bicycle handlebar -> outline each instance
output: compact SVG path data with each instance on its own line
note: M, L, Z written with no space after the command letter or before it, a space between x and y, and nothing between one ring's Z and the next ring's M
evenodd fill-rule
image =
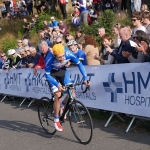
M76 86L82 85L86 83L83 82L79 82L81 83L71 84L69 84L64 86L65 89L72 88ZM86 93L87 89L88 91L89 86L87 87L86 88L82 93ZM59 98L59 99L62 98L64 91L63 92L62 90L61 95ZM89 83L88 79L87 82Z

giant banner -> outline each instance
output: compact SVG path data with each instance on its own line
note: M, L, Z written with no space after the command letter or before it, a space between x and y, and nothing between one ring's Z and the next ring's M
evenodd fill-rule
M82 93L85 87L83 86L76 87L76 98L84 103L88 107L113 111L135 115L141 116L150 117L150 63L131 63L129 64L112 65L96 66L86 66L87 76L88 74L88 79L91 83L90 89L86 93ZM34 73L32 69L20 69L16 70L12 69L13 70L7 71L0 70L0 93L23 97L28 97L35 98L39 99L44 96L48 97L52 96L50 94L48 85L44 78L44 70L39 71L36 76L32 74ZM74 67L68 69L71 79L73 83L77 83L83 80L78 68Z

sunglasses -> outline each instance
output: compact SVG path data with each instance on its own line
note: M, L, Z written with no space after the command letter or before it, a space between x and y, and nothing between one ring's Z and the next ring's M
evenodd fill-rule
M69 35L66 35L67 38Z
M29 51L31 50L25 50L25 52Z
M0 57L5 57L7 55L4 55Z
M19 42L17 43L21 43L23 42Z
M25 55L23 54L19 54L23 56Z
M57 42L55 43L57 44L61 44L63 42L61 41Z
M132 22L134 22L138 19L131 19Z

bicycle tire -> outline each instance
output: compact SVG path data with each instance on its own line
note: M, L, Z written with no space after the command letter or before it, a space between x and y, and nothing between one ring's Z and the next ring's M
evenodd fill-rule
M54 116L53 112L54 114L53 107L53 100L46 97L42 97L40 101L39 100L38 109L38 115L40 123L45 132L49 134L54 135L56 133L56 129L54 128L53 119L53 114Z
M69 120L72 131L74 135L79 142L83 144L87 144L90 143L91 140L93 135L93 124L90 114L88 110L84 105L84 104L77 100L73 100L75 101L72 103L70 108L69 109ZM83 112L84 110L84 114Z

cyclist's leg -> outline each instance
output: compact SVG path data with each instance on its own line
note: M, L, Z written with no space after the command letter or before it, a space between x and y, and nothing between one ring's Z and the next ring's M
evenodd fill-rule
M55 85L51 84L50 85L51 89L54 94L55 99L54 104L53 108L54 106L54 125L55 129L59 131L63 131L64 130L60 124L59 120L59 116L60 104L62 100L58 98L61 96L61 92L59 92L57 87Z

